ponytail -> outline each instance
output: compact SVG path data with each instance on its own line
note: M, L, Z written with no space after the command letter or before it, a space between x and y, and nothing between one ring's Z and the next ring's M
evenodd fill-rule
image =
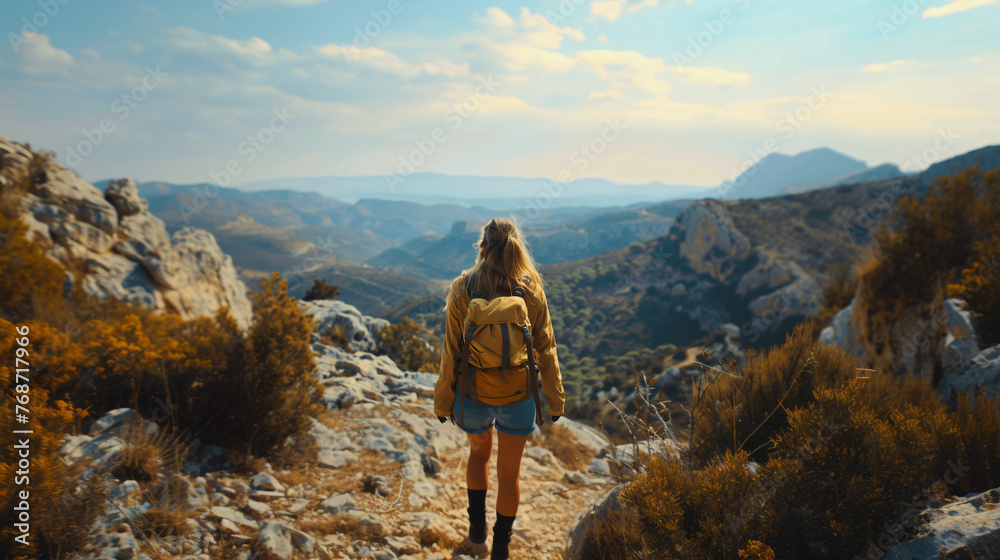
M536 265L516 223L511 220L497 217L483 227L481 239L475 245L479 251L476 264L464 273L471 288L484 291L491 296L512 293L517 287L538 296L542 289L542 280Z

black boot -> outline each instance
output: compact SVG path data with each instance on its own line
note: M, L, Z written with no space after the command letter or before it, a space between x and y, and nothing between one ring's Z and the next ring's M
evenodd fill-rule
M510 517L497 513L497 521L494 527L494 534L491 551L491 560L508 560L509 556L509 547L512 529L516 517Z
M476 544L482 544L486 542L487 536L487 529L486 510L485 505L487 490L477 490L467 489L470 505L467 510L470 522L469 537L470 541Z

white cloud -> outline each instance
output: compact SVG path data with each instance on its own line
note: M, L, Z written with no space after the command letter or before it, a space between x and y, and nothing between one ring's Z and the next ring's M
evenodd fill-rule
M622 98L622 93L618 90L613 88L606 91L602 91L594 92L590 93L587 99L592 100L613 99L618 100Z
M24 73L35 75L50 73L64 73L65 69L75 59L66 51L52 46L47 35L39 33L25 40L24 44L20 46L20 53L27 62L18 66Z
M528 8L523 8L516 20L498 7L489 7L485 16L474 15L473 21L480 25L480 31L463 35L469 45L491 55L505 71L516 73L525 72L532 68L539 68L548 71L565 72L574 65L574 60L558 52L566 37L579 41L586 38L581 30L568 27L560 27L550 22L544 15L532 13Z
M737 72L719 68L709 67L681 66L677 66L669 68L684 84L703 84L715 86L736 86L741 87L747 85L751 79L749 74L742 72Z
M597 40L602 43L608 43L609 41L607 37L603 34L597 37Z
M952 0L944 6L929 8L923 13L923 18L936 18L963 12L979 7L994 3L997 0Z
M207 34L191 28L181 27L167 29L171 46L179 49L209 56L213 55L224 54L234 55L240 58L258 63L268 62L270 55L275 53L273 47L264 40L258 37L242 40Z
M617 0L596 0L591 3L591 13L608 21L613 21L621 15L623 3Z
M636 1L624 0L594 0L591 4L591 13L608 21L613 21L620 17L623 12L634 13L645 7L651 7L659 5L659 0L640 0Z
M606 80L614 89L634 88L656 96L664 96L670 91L670 85L656 76L667 69L662 58L649 58L635 51L616 51L604 49L581 51L576 53L577 58L597 73L599 77Z
M317 47L317 52L337 61L345 61L374 69L383 72L411 78L422 74L452 77L465 76L469 74L469 64L459 65L446 60L431 62L411 63L400 58L394 53L374 47L358 48L351 46L344 46L333 44Z
M872 64L864 67L863 71L867 73L876 73L888 71L893 67L903 66L912 63L909 61L897 60L890 63L882 63Z

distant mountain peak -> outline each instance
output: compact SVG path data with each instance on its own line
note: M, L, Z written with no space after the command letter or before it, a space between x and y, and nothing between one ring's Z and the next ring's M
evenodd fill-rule
M793 156L775 152L766 156L732 182L727 184L727 198L761 198L811 190L829 185L838 178L866 170L866 163L826 147L803 151Z

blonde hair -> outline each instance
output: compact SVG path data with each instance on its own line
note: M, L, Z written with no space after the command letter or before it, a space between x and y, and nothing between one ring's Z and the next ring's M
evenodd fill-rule
M493 219L483 227L480 240L473 245L478 249L477 263L462 274L466 279L466 286L472 291L481 290L490 297L512 294L515 288L521 287L526 293L537 295L543 290L542 279L528 247L516 223L509 219L498 217Z

